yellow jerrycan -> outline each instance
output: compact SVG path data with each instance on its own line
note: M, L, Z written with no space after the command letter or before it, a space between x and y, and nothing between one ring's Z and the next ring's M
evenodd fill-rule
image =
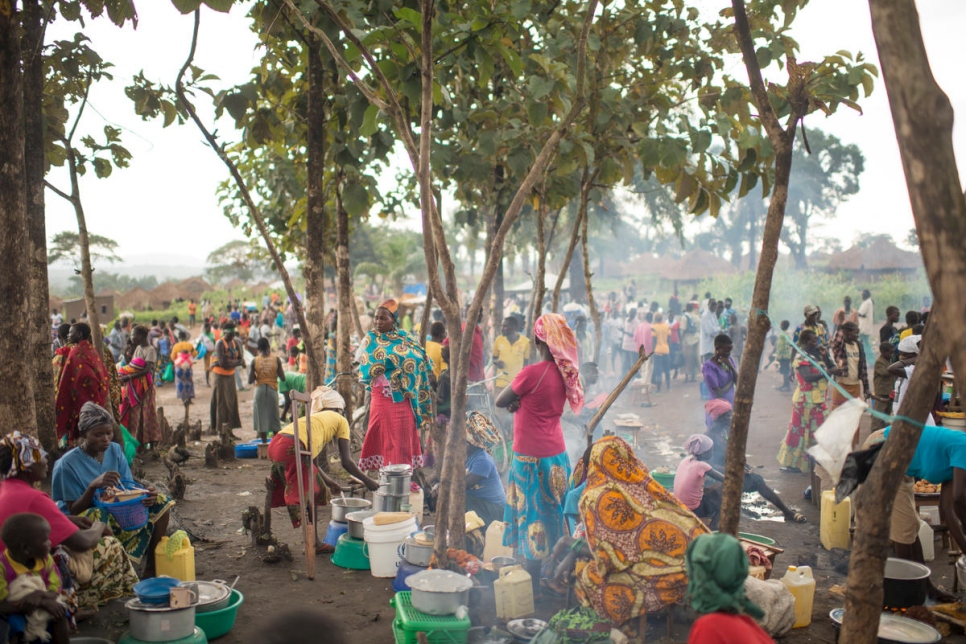
M795 619L794 628L806 627L810 624L816 584L809 566L789 566L787 571L782 581L795 598Z
M498 578L494 583L496 614L497 618L507 621L532 616L534 612L534 601L531 576L519 565L505 567L500 569Z
M162 537L155 550L156 570L158 576L169 576L182 581L195 581L195 555L194 550L186 534L180 540L180 546L169 554L169 542L179 541L177 533L171 537Z

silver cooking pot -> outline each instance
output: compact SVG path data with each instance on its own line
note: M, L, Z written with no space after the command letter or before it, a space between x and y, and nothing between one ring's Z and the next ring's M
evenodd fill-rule
M128 600L125 604L129 614L131 635L134 639L147 642L167 642L186 638L194 634L196 610L195 605L185 608L173 609L167 606L161 606L142 604L137 598Z
M408 503L409 499L408 493L404 495L389 495L378 492L373 492L373 510L380 512L399 512L403 503Z
M347 523L346 515L349 513L369 509L372 505L371 501L366 499L350 497L345 498L341 497L331 499L331 519L336 522Z
M469 590L474 584L468 577L444 570L435 569L422 571L408 577L406 581L411 590L411 599L413 607L426 614L439 616L455 614L459 606L468 606L469 596Z
M364 540L365 539L363 520L374 515L379 511L370 509L361 511L351 512L347 516L348 533L350 537L357 539Z
M405 539L397 548L397 553L410 564L422 567L428 567L433 554L434 546L432 543L426 545L418 543L411 535Z

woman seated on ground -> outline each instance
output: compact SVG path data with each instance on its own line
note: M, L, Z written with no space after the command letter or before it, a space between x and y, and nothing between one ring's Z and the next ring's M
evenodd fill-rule
M113 418L107 410L93 403L86 403L82 409L78 426L80 441L77 447L69 451L54 464L51 495L63 512L109 523L113 533L123 545L131 560L138 566L144 560L144 577L155 577L155 548L167 529L170 508L176 503L145 485L148 492L142 502L148 509L148 524L136 530L125 531L108 512L94 506L94 497L97 490L123 483L129 485L134 479L122 449L112 441L115 429Z
M113 599L133 594L133 587L139 579L121 543L113 536L107 524L90 518L65 515L48 495L33 486L47 477L47 456L36 438L15 431L0 439L0 478L4 479L0 487L0 525L12 515L27 512L41 515L51 525L50 540L53 554L71 610L92 609Z
M648 470L625 441L615 436L606 436L592 446L586 469L586 486L578 504L585 537L587 561L576 561L575 586L579 601L618 627L632 632L637 625L629 621L683 601L688 584L684 559L688 545L697 536L708 532L704 524L673 495L651 478ZM580 552L580 545L572 551Z
M328 502L328 493L341 494L341 484L328 476L315 464L330 441L337 439L342 467L351 475L361 481L371 491L377 490L379 485L363 473L351 458L350 449L350 427L344 415L345 402L339 392L321 385L312 393L313 411L310 423L304 418L299 419L298 436L302 450L308 450L309 427L311 428L312 474L315 478L314 489L314 501L317 507ZM271 508L286 507L293 526L298 528L301 524L300 496L298 482L301 476L304 498L308 496L310 480L309 458L303 456L302 463L297 462L295 452L295 428L293 423L283 428L272 438L268 448L268 457L272 463L270 476L266 480L267 498ZM317 539L316 553L330 553L334 551L333 547ZM270 532L270 517L266 517L268 524Z
M738 541L732 535L719 533L699 535L688 547L686 557L686 568L689 582L687 592L691 607L701 616L693 623L688 640L689 644L775 644L772 640L752 618L762 618L765 612L745 596L745 584L749 570L747 555Z
M498 431L488 419L478 411L467 412L466 425L467 442L466 469L466 494L465 499L466 511L474 511L485 523L482 529L484 533L492 521L503 521L506 496L496 465L490 453L491 448L500 443Z
M716 530L721 503L723 474L715 470L709 462L712 456L714 444L711 438L702 434L692 434L685 443L684 448L688 455L681 462L676 470L673 488L674 494L685 506L708 524L712 530ZM707 483L707 478L713 479L711 483Z
M714 443L709 463L717 471L724 472L729 433L732 417L732 404L722 399L714 399L706 402L705 406L706 416L712 421L705 434ZM803 523L808 521L804 515L786 506L776 492L767 485L763 477L753 471L746 463L743 484L743 492L756 492L780 510L786 521L792 521L798 523Z

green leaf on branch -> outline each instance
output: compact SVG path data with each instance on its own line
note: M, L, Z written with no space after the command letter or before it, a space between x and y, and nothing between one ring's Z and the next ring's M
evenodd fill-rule
M350 216L357 217L364 215L368 212L370 204L368 193L363 185L359 183L350 183L343 188L342 195L342 204L346 211Z
M364 137L368 137L375 133L378 129L377 119L380 109L374 105L370 105L366 110L362 123L359 129L359 134Z
M106 178L111 175L113 168L110 162L105 159L95 157L92 162L95 171L95 175L99 178Z
M191 13L199 8L202 0L171 0L176 9L181 13L185 15Z
M228 13L233 5L235 0L203 0L204 4L215 11L223 13Z

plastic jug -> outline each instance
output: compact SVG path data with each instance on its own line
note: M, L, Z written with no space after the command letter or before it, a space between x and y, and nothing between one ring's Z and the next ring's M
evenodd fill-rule
M782 582L795 598L795 619L794 628L801 628L809 625L811 621L813 602L816 583L809 566L789 566L786 575L782 578Z
M519 565L500 568L499 577L493 584L494 588L496 612L497 618L506 621L528 617L534 614L534 602L531 576Z
M920 530L918 534L922 547L925 562L932 562L935 558L935 534L932 527L925 521L920 518L919 523Z
M830 550L835 548L850 549L851 499L847 498L841 503L835 504L835 492L831 490L822 492L821 503L820 541L825 549Z
M169 537L162 537L155 550L156 570L158 576L169 576L182 581L195 581L195 560L194 549L185 535L179 549L172 554L170 558L167 552Z
M513 557L513 547L503 545L503 535L506 529L506 524L502 521L493 521L487 529L485 535L485 541L483 559L486 562L492 561L494 557L502 556L509 557Z

